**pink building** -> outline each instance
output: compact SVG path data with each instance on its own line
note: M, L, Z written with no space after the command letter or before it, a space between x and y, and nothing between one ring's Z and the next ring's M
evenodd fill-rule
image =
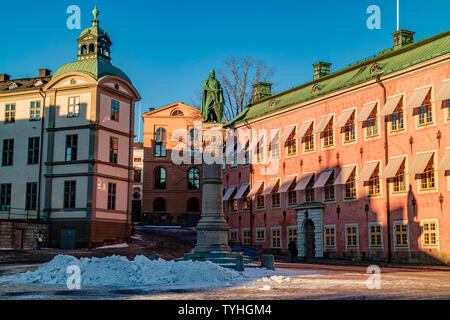
M232 163L224 167L224 200L226 216L230 226L230 240L238 243L259 246L276 253L287 253L289 241L296 242L300 257L313 258L336 258L383 261L390 259L400 262L450 263L450 146L450 31L414 43L414 32L402 30L394 34L394 46L370 59L330 74L330 63L315 63L313 81L277 95L264 97L256 96L255 102L226 127L233 129L252 129L250 141L238 133L237 143L249 152L251 160L240 164ZM269 85L262 83L255 86L255 92L262 92Z

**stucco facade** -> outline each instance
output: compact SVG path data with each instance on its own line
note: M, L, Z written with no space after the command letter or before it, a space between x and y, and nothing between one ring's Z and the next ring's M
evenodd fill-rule
M449 83L450 77L450 56L447 49L443 51L432 47L439 41L448 42L450 34L447 32L433 38L397 49L333 74L326 74L308 85L271 97L264 102L254 104L236 121L227 126L231 129L252 129L252 139L265 138L262 148L265 159L260 164L256 159L258 145L250 149L254 161L249 165L227 166L224 172L224 185L227 191L232 185L239 189L245 182L250 184L247 193L260 182L264 183L251 197L251 206L243 209L244 198L230 198L227 202L226 214L232 231L231 238L240 243L259 245L268 250L287 253L289 241L295 241L300 257L317 258L339 258L363 260L375 260L405 262L450 263L450 220L447 216L450 211L450 179L449 175L450 139ZM276 106L286 96L311 87L312 97L272 111L260 105L264 104ZM334 81L358 71L368 73L368 80L354 84L350 81L339 89L320 95ZM422 55L420 60L409 63L407 55L413 55L415 50L424 50L424 45L429 47L429 56ZM404 59L404 67L384 73L390 62L382 59ZM265 240L257 240L257 230L265 230ZM259 108L261 115L252 117L252 108ZM264 198L264 205L256 204L258 195ZM233 201L238 201L238 210L232 211ZM278 178L275 188L270 182ZM248 141L238 137L238 143ZM274 138L279 129L279 139ZM285 182L289 184L280 192ZM276 239L281 236L279 246Z

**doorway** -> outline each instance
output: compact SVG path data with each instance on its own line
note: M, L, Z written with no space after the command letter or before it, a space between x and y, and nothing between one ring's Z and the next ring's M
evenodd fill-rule
M14 249L17 250L22 250L23 248L23 243L24 241L23 236L24 234L23 229L15 229L14 232Z
M305 244L306 258L313 259L315 258L315 227L313 221L309 218L305 223Z

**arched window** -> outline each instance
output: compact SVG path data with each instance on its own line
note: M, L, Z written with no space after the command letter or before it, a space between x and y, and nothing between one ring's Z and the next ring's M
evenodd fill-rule
M158 128L160 129L157 129L156 134L155 141L156 139L155 152L155 156L158 157L165 157L167 156L166 143L166 130L162 128Z
M191 158L197 157L200 156L199 141L199 137L198 130L194 128L189 131L189 136L190 154Z
M95 48L94 44L90 44L89 47L89 53L91 53L95 52Z
M180 116L180 117L184 116L184 113L180 110L176 110L172 112L172 116Z
M188 186L189 190L200 190L200 173L198 169L196 168L191 168L188 173Z
M159 168L155 169L155 189L158 190L165 190L166 188L166 170L163 168Z
M85 45L84 44L81 48L81 54L86 54L87 49Z
M188 200L188 212L200 212L200 203L198 199L196 198L192 198Z
M156 198L154 202L154 211L157 212L165 212L166 210L166 203L164 199L162 198Z

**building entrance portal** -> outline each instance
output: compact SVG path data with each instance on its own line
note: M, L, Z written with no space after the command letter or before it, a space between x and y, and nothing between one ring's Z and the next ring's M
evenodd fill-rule
M297 209L297 232L298 236L297 241L297 245L299 253L299 257L302 257L310 259L319 258L323 258L324 254L323 241L323 213L324 205L321 203L309 203L299 206Z
M315 229L313 221L309 219L309 220L306 221L305 226L305 246L306 258L308 258L312 259L316 257L315 250Z

